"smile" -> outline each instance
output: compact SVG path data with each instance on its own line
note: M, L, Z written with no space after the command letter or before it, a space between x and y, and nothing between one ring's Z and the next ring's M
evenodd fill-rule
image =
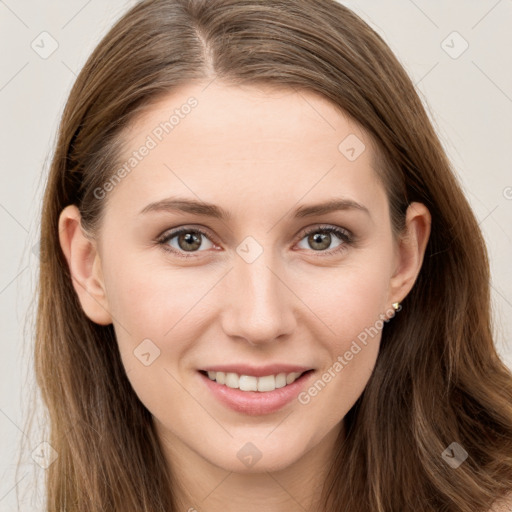
M270 392L276 389L282 388L295 382L304 372L278 373L280 374L262 376L258 377L249 375L241 375L231 372L209 371L203 373L208 375L209 379L227 387L234 389L239 389L243 391L247 391Z
M316 373L312 369L301 372L279 373L259 376L240 374L234 372L210 371L201 370L197 372L209 395L224 406L236 412L255 416L273 413L278 411L288 404L292 403L308 384Z

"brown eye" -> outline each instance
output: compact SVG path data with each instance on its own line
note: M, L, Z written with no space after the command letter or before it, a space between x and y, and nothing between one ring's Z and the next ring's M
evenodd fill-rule
M201 248L205 249L204 245L204 240L207 240L206 249L212 248L213 244L209 239L207 234L200 229L182 228L165 234L158 241L159 244L163 245L164 249L183 257L190 257L186 253L204 252L198 250Z
M182 249L186 251L193 251L200 248L202 242L201 239L201 234L198 235L193 232L186 233L182 233L177 236L177 240L178 246Z
M315 250L319 250L328 249L331 243L332 238L330 233L324 234L319 233L315 233L308 236L308 242Z
M316 227L302 234L302 240L307 239L306 243L308 247L301 247L307 249L311 249L317 252L330 254L338 252L345 249L347 245L352 243L352 239L350 233L343 229L333 226L328 226L324 227ZM337 237L338 243L334 248L328 249L334 241L335 242Z

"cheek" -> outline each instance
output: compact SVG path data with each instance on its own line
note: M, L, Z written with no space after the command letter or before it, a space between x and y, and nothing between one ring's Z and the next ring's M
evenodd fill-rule
M389 280L388 270L378 260L340 268L335 273L331 270L325 280L319 272L310 288L307 303L317 318L322 320L321 326L316 333L316 340L326 355L319 377L321 381L304 398L305 403L321 392L322 398L316 401L318 407L322 401L330 401L332 408L342 417L359 397L371 376L378 354L382 330L386 317ZM302 293L306 293L304 287Z
M187 286L186 272L172 271L167 268L150 266L143 259L127 258L123 260L116 260L116 265L109 268L109 277L107 287L110 310L114 319L114 326L120 354L123 366L134 391L146 408L154 414L165 410L170 407L174 410L185 410L190 399L178 382L182 380L175 362L182 360L197 338L191 320L200 308L190 309L207 291L193 286Z
M316 341L326 355L315 381L298 396L298 401L308 411L307 420L318 426L324 433L334 427L349 411L361 395L371 376L378 356L382 330L384 323L385 303L387 290L385 281L376 273L364 273L353 272L350 277L341 277L330 284L334 286L330 294L324 294L324 301L317 296L311 306L330 329L324 326L317 332Z
M375 264L366 266L360 265L331 270L323 275L319 272L315 279L304 283L301 293L305 298L308 305L318 318L323 320L329 329L327 331L339 350L343 349L347 342L355 338L367 328L373 327L389 307L387 303L389 288L389 277L384 269Z
M187 397L178 383L184 379L183 369L190 366L190 360L216 312L211 288L219 279L219 275L213 273L211 269L175 268L162 264L148 264L148 258L132 258L116 261L116 265L109 267L108 295L121 359L127 375L141 401L151 410L158 410L165 389L165 396L177 407L186 407Z
M150 258L142 255L121 260L116 260L114 264L109 266L109 277L106 281L110 310L115 319L126 327L127 331L146 336L152 334L160 338L171 329L186 313L197 300L205 293L204 286L185 269L171 268L161 264L157 265L151 263Z

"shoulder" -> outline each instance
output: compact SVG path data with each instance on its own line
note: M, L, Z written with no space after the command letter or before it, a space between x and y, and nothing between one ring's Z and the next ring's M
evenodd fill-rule
M505 496L507 497L501 499L493 504L492 508L488 511L491 512L512 512L512 492Z

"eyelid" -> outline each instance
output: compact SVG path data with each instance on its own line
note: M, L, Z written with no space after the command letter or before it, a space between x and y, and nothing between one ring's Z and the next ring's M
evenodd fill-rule
M332 224L314 224L302 229L296 237L296 243L300 242L307 235L320 231L334 233L343 243L339 246L333 249L322 251L309 250L309 252L317 253L318 257L329 256L340 253L346 250L347 246L355 244L355 237L351 231L343 227ZM191 251L188 255L186 251L179 251L174 248L167 246L167 242L171 239L185 232L195 232L202 235L218 246L220 245L214 236L212 236L206 228L192 225L183 225L178 227L169 229L165 231L155 239L156 243L163 246L163 249L176 255L183 258L195 257L199 253L208 251Z
M303 238L304 236L316 231L324 231L334 230L342 232L348 237L346 238L352 238L353 234L347 229L343 227L332 224L314 224L304 228L298 233L299 240Z
M206 251L193 251L188 254L184 251L179 251L173 248L166 246L167 242L173 238L185 232L195 232L200 234L207 238L215 245L219 245L215 237L210 234L206 228L190 225L184 225L174 228L170 228L165 231L155 239L156 243L163 246L164 250L185 258L190 257L195 257L194 254L200 253Z
M324 231L333 234L343 242L340 245L332 249L321 251L315 251L311 249L306 252L315 253L315 257L330 257L340 255L346 251L350 246L354 246L356 241L355 237L351 231L343 227L331 224L317 224L310 226L303 229L298 236L298 243L305 237L313 233Z

